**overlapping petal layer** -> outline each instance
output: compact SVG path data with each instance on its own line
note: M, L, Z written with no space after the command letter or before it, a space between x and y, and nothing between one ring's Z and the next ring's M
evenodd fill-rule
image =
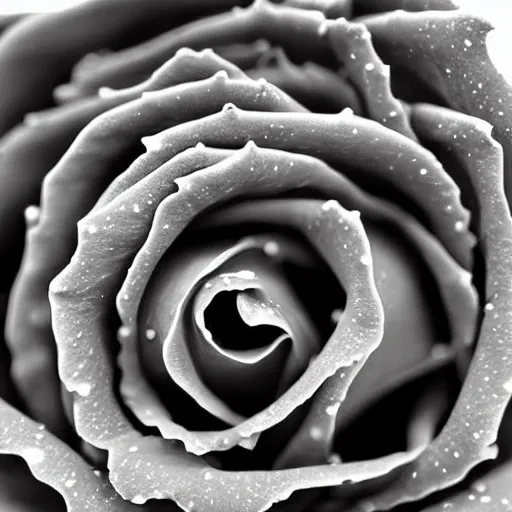
M490 26L452 10L451 1L384 2L312 0L256 1L251 7L222 12L236 2L163 5L154 0L149 9L150 32L160 33L159 15L174 13L171 24L205 16L131 48L107 54L89 55L74 68L70 83L54 91L60 106L32 116L0 142L8 190L19 189L19 168L31 174L26 192L5 203L0 215L6 217L33 200L45 175L40 211L34 206L25 212L28 225L24 260L10 300L7 331L15 380L32 414L62 436L71 424L90 450L108 451L109 481L83 476L93 500L85 506L83 494L71 495L73 475L89 470L70 450L52 472L40 465L44 442L60 454L64 445L47 434L41 442L35 425L5 404L5 433L19 426L25 433L16 439L0 435L5 452L24 456L35 475L62 493L71 511L86 506L101 510L123 510L150 500L172 500L185 510L264 510L302 489L336 487L332 495L349 496L366 481L375 493L363 506L376 511L415 500L460 481L475 465L496 455L494 441L512 391L508 347L511 293L504 277L510 275L510 214L502 189L502 148L492 139L489 126L471 117L418 101L414 93L401 97L410 76L427 85L421 95L491 121L508 158L509 141L508 116L495 103L505 105L511 90L486 65L484 40ZM468 367L468 355L477 330L480 338L459 398L442 432L435 436L447 403L437 387L419 398L408 429L408 451L361 462L340 463L332 453L335 439L362 410L391 390L454 363L463 378ZM375 273L402 258L399 249L387 253L380 239L383 226L413 252L434 281L449 330L439 346L428 329L382 374L381 361L400 348L400 315L392 309L401 303L418 325L426 321L406 287L385 288L391 283ZM323 341L300 296L273 265L277 250L310 263L320 258L329 265L347 300L336 312L332 336ZM236 292L236 313L247 327L270 326L281 331L266 345L246 350L224 347L207 320L208 311L222 294ZM229 450L256 450L262 439L298 412L303 416L267 471L232 471L216 468L214 461ZM252 409L238 410L223 376L240 382L239 396L251 396L251 382L281 371ZM475 242L485 257L486 306L483 326L477 326L477 297L471 283ZM185 423L173 408L176 394L183 393L192 404L222 424L218 429ZM263 232L195 245L193 255L179 246L186 237L264 224ZM43 30L45 20L29 22L6 43L12 53L24 30ZM87 8L55 20L56 25L104 12ZM112 37L138 26L127 11ZM448 12L372 14L400 7L413 12L439 8ZM90 42L88 34L79 51L96 51L106 42ZM303 238L296 251L288 248L290 230ZM477 60L482 63L467 84L462 78ZM61 73L67 73L76 55L71 49ZM54 87L53 79L41 75L42 88ZM353 23L339 17L365 14Z

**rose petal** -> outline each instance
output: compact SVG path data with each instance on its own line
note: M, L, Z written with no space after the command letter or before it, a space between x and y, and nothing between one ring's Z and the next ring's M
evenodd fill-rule
M0 222L4 228L0 233L0 257L6 266L8 260L17 267L19 258L12 256L21 250L22 236L15 237L16 233L23 233L22 224L22 212L25 207L38 201L42 180L62 156L82 129L97 116L123 103L134 100L147 91L160 89L187 82L209 78L218 71L225 70L230 78L245 78L244 74L233 65L217 56L211 51L196 52L182 48L174 57L160 68L145 82L129 89L102 91L100 95L35 114L28 114L25 118L25 122L2 139L0 149L2 156L2 180L5 197L10 199L0 203ZM14 271L5 270L6 276L10 276Z
M162 386L169 387L173 384L163 362L160 344L167 334L171 318L176 316L178 308L182 308L188 303L188 295L192 296L197 285L209 277L214 276L233 259L247 251L264 250L268 242L266 237L251 237L233 245L229 244L211 245L208 250L194 251L194 255L189 255L187 251L176 258L171 256L168 262L161 261L146 291L139 316L138 332L152 329L156 343L144 344L139 349L147 375L158 375ZM174 427L168 424L167 413L155 404L149 396L152 392L143 384L144 378L139 363L137 351L137 337L124 335L122 339L122 349L120 361L123 372L121 384L121 390L125 399L139 418L145 424L157 426L164 437L173 437ZM214 376L218 373L233 371L233 361L224 360L226 356L217 354L215 350L205 355L208 365L200 364L204 349L195 352L194 359L204 377L205 373ZM304 259L294 243L288 250L289 240L274 236L271 241L278 240L281 255L290 254L290 259ZM298 346L299 364L301 359L308 359L307 354L301 354ZM238 389L241 382L237 377ZM251 377L250 386L255 381ZM262 371L268 366L265 362ZM228 283L234 284L231 278ZM214 289L212 284L208 289ZM247 374L246 367L243 374Z
M429 357L424 363L420 348L420 360L415 364L414 357L418 358L417 340L397 357L393 348L396 342L401 343L404 339L385 325L385 336L383 342L365 365L352 386L346 400L339 375L330 378L315 395L307 417L296 435L276 463L276 467L290 467L325 462L330 454L335 424L338 430L350 420L356 412L378 396L395 386L448 362L453 356L447 354L444 361ZM465 349L473 340L477 320L476 295L470 284L469 273L460 268L446 253L431 236L403 212L361 191L345 179L343 204L360 210L367 226L372 226L372 222L390 221L412 242L417 245L427 264L431 266L445 304L452 333L452 343L457 351ZM255 221L286 225L286 221L274 212L271 201L264 211L255 201L221 210L205 221L205 229L213 226L234 227ZM404 290L402 295L408 303L398 305L395 296L397 290L403 289L402 278L409 272L407 263L403 263L400 278L396 283L379 280L381 269L392 277L397 274L381 254L386 244L381 241L381 250L377 252L376 275L385 308L390 307L386 317L391 323L395 317L397 326L403 330L402 311L411 305L411 291ZM418 328L421 322L413 308L412 312L406 315ZM379 248L374 227L369 233L371 243ZM331 194L339 198L340 190L331 184ZM391 355L393 361L382 361L381 353ZM398 252L389 258L391 262L404 257ZM383 379L387 384L382 384L383 365L388 373ZM285 218L296 213L290 209ZM342 403L341 414L337 415L339 404Z
M382 509L387 510L397 504L415 500L460 481L475 465L497 456L496 437L503 413L512 394L510 362L512 358L510 324L509 319L512 300L508 278L512 264L512 220L503 189L503 156L501 146L490 136L491 126L476 118L431 105L418 105L413 107L412 116L419 137L435 142L452 151L458 158L471 181L481 209L479 232L486 265L486 296L488 300L476 350L460 395L442 432L417 460L402 474L400 479L368 503L368 510Z
M116 90L107 88L98 90L99 98L121 98L127 101L137 98L145 92L162 90L177 85L195 81L208 79L220 71L225 71L229 78L236 79L243 79L248 77L236 64L219 56L210 49L196 51L189 48L180 48L173 57L163 64L146 80L131 87Z
M359 12L370 13L390 11L400 10L409 11L444 10L450 10L458 8L451 0L368 0L354 0L354 9Z
M262 57L270 51L271 47L270 43L264 39L261 39L251 43L239 43L227 44L214 47L214 52L223 58L235 64L242 70L247 70L256 66Z
M451 335L450 343L452 350L448 347L442 357L438 356L433 345L431 354L427 359L407 368L393 368L388 361L385 366L392 373L399 371L394 376L388 375L383 383L381 378L382 372L377 354L386 349L385 341L365 365L356 385L351 387L351 394L344 400L342 414L337 416L338 430L348 423L365 405L407 381L417 378L455 359L465 373L467 364L467 349L475 339L478 315L478 302L476 292L472 286L470 273L461 268L446 252L436 239L432 236L413 218L395 206L381 200L362 190L341 175L337 178L343 185L330 184L331 194L337 196L345 206L361 211L363 219L370 223L388 222L417 249L435 279L446 313ZM201 223L205 229L222 226L234 228L245 223L265 220L272 223L278 223L276 217L268 214L264 217L255 204L251 203L222 209ZM386 286L381 290L384 295L395 290L396 285ZM310 414L310 422L314 423L317 419L316 414ZM329 396L339 396L333 388ZM395 335L388 333L392 340ZM318 415L320 423L323 415ZM304 425L303 430L310 431ZM379 272L376 276L379 282Z
M349 81L325 67L311 62L306 62L300 66L290 61L285 53L281 48L271 50L260 60L255 68L247 71L248 75L254 79L263 78L274 84L311 110L315 112L337 113L347 107L351 108L356 114L362 114L361 102L354 88Z
M117 469L110 474L113 483L127 499L140 504L151 498L163 499L168 498L173 499L184 511L211 512L262 512L269 509L275 503L286 500L296 490L346 484L347 488L364 480L383 478L398 470L410 460L416 456L417 452L410 454L399 453L373 460L343 464L315 466L277 471L225 472L208 467L204 461L158 438L146 437L137 444L137 451L112 456L112 463ZM144 465L144 476L140 473L140 478L134 477L141 465Z
M146 291L135 330L131 331L126 325L119 330L123 333L119 337L121 348L119 363L122 373L120 389L124 400L142 423L157 427L164 438L174 438L176 429L173 411L166 407L162 400L156 397L153 388L144 380L148 378L158 389L167 390L166 394L171 396L164 401L172 403L172 391L174 384L168 373L162 358L162 345L168 331L170 319L175 316L182 302L187 303L188 296L204 276L203 272L205 268L215 272L226 259L226 250L232 256L231 244L226 241L210 245L199 252L196 248L192 255L188 250L162 261ZM234 413L227 415L225 409L216 410L214 414L229 423L236 423L241 418ZM145 339L144 333L150 333L152 340ZM190 318L187 319L190 330ZM122 296L118 300L122 304Z
M364 19L365 23L372 34L375 47L383 60L401 68L419 79L440 95L447 105L453 109L482 119L490 123L494 129L494 137L503 147L505 154L505 184L507 195L512 194L512 132L510 128L512 107L512 87L496 69L490 59L487 51L486 38L493 27L488 22L465 12L459 10L443 12L430 11L419 13L396 12L381 16Z
M25 113L42 109L52 105L52 92L55 86L67 78L72 67L78 59L87 53L106 48L119 48L137 41L162 30L162 17L182 15L189 18L196 13L197 4L207 7L209 2L176 1L171 4L161 0L148 0L147 8L141 11L136 3L128 5L122 0L110 0L105 2L84 3L73 8L54 13L32 16L15 25L13 29L4 34L0 42L0 74L3 78L0 90L2 105L0 135L5 133L20 121ZM230 5L230 1L224 0L225 4Z
M143 165L146 173L181 151L198 143L226 147L238 147L250 139L264 146L294 151L299 147L301 152L310 154L342 168L344 173L355 181L366 182L377 177L391 184L417 203L428 218L434 231L452 254L467 268L469 264L474 238L467 230L468 213L460 203L460 190L432 154L409 139L372 121L352 115L348 110L338 115L321 115L317 114L248 112L230 104L225 107L222 112L171 128L147 139L147 144L154 149L142 158L139 165ZM357 146L372 140L372 152L355 151Z
M320 341L315 328L295 293L287 281L264 252L266 242L254 240L252 251L241 255L223 266L221 274L210 277L198 292L194 300L194 311L196 323L204 338L202 345L209 343L215 344L205 326L203 313L208 303L219 291L236 289L245 290L237 295L237 307L241 320L249 326L270 325L281 328L283 334L271 344L257 349L247 350L240 339L240 348L228 350L218 347L217 351L223 355L218 365L215 365L215 353L203 353L202 364L196 355L202 351L197 350L193 358L200 368L203 376L211 375L208 384L211 389L226 388L225 391L232 389L232 381L237 383L236 390L231 392L252 402L252 410L260 401L258 395L263 399L269 395L263 392L266 386L274 384L273 395L287 388L301 374L314 354L320 352ZM280 243L280 251L286 251L287 244ZM219 381L215 388L211 385L212 380ZM254 382L261 382L255 390ZM254 247L259 247L259 252L254 251ZM250 277L245 277L247 272L251 272ZM256 395L251 399L251 392ZM200 299L204 304L200 307ZM170 360L168 353L165 357ZM174 333L169 332L169 337Z
M221 475L224 482L229 489L228 474L224 473L211 472L199 469L197 463L197 459L189 455L188 457L189 463L185 461L184 454L180 455L176 450L174 456L168 454L171 458L165 458L170 462L166 465L159 464L158 468L158 472L155 478L150 478L149 481L145 478L135 484L136 490L133 486L134 483L133 476L137 470L131 466L131 460L138 468L141 461L144 460L149 461L155 456L161 461L162 454L170 448L164 448L160 440L148 438L142 440L139 435L134 432L130 433L126 423L116 412L117 406L109 397L109 389L108 384L110 379L107 375L112 372L112 369L108 370L104 359L95 358L95 369L96 376L100 373L101 381L107 385L101 391L101 396L98 393L95 386L88 388L86 394L84 386L79 384L78 382L74 383L70 380L70 376L64 375L64 368L66 373L69 373L73 368L67 365L72 361L67 357L72 354L67 350L62 352L63 358L63 363L67 358L67 364L61 366L62 378L71 389L77 389L79 394L75 407L77 425L77 429L87 436L91 436L92 432L85 433L84 427L93 425L95 429L99 427L102 429L98 429L96 434L92 435L96 442L104 446L110 445L110 450L111 454L110 463L112 467L111 477L116 486L120 489L124 489L124 495L140 504L146 499L153 497L163 498L170 497L176 500L181 506L190 507L190 500L197 502L197 500L202 500L201 508L208 506L211 511L211 505L215 505L215 500L223 498L217 494L214 496L209 493L207 488L202 487L200 495L190 493L190 485L194 483L194 472L200 478L205 476L207 481L211 478L216 478L217 474ZM264 487L270 495L262 496L258 499L264 500L265 508L270 505L269 500L272 502L288 496L291 490L312 484L319 485L332 485L339 483L343 480L344 471L350 467L351 479L358 480L358 473L357 468L368 467L366 463L354 465L341 466L320 471L316 468L296 470L289 470L292 472L264 472L263 474L265 479L268 484L269 479L275 479L272 485L267 485ZM79 292L81 296L79 307L81 311L76 319L79 320L80 327L73 319L73 308L66 307L66 311L67 317L65 323L61 323L60 318L61 312L64 312L60 305L65 296L67 297L65 302L67 302L71 296L72 290L66 287L64 279L66 272L59 277L52 285L52 304L54 308L55 318L55 331L60 342L64 342L66 337L71 344L69 349L72 349L73 341L76 335L72 332L78 328L88 326L88 332L83 334L83 341L90 340L88 341L97 340L100 344L96 349L101 347L101 342L98 337L99 331L94 334L91 329L96 330L91 323L92 318L90 314L94 314L95 322L99 319L97 313L87 307L86 306L85 296L82 296L82 292ZM336 232L339 233L338 229L340 217L339 216L343 211L335 202L328 202L321 208L312 205L321 204L315 201L311 203L315 216L320 214L326 220L320 224L325 228L336 228ZM94 411L88 410L91 404L90 401L99 398L102 400L102 409L106 404L109 408L110 414L103 419L109 422L113 420L116 426L115 435L113 431L108 432L108 427L104 424L100 426L97 420L98 418L93 422L86 420L86 416L90 415ZM415 453L404 456L399 454L386 458L370 462L371 473L364 472L366 478L371 474L373 478L381 474L378 466L382 463L386 464L386 472L400 465L411 457L416 457ZM269 171L272 172L272 161L270 157L271 153L264 157L258 152L267 152L270 150L257 150L251 147L248 151L244 151L234 156L233 165L237 168L240 164L237 159L250 157L254 158L253 165L263 164L265 167L269 166ZM371 276L371 265L363 265L359 263L359 259L351 252L356 249L353 245L352 248L347 254L348 260L345 265L354 266L359 275L357 287L362 286L361 277L361 273L367 273L367 276ZM338 260L339 256L338 252L330 253L330 249L322 243L318 248L323 252L325 257L334 265L338 272L342 272L338 276L343 280L349 276L349 268L340 268ZM214 184L222 183L224 187L229 186L229 181L225 180L219 180L218 170L225 168L227 173L226 178L233 175L232 170L222 162L212 167L211 177ZM178 183L182 190L175 197L181 196L181 201L186 201L192 199L195 195L192 190L185 186L183 179ZM335 360L339 357L340 353L332 353L332 349L323 352L325 359L324 364L328 362L331 366ZM111 286L104 277L103 280L94 279L93 287L96 288L100 285L107 286L104 291L110 290ZM89 284L85 290L88 296L91 292L97 297L95 300L103 301L97 291L93 290ZM357 317L355 325L350 321L352 332L357 323L362 322L370 321L363 313L363 317ZM78 359L85 368L90 364L90 355L87 355ZM300 169L297 165L297 169L289 176L295 181L301 179L299 171ZM315 238L316 236L320 235L322 240L326 239L318 230L308 231L308 236ZM197 183L204 187L206 183L204 180L206 171L202 171L197 175L201 177ZM296 216L297 221L300 226L300 216L305 215L305 220L309 218L310 213L302 208L301 214ZM239 474L237 479L235 473L229 478L239 486L239 481L243 474ZM68 284L78 285L83 279L72 277ZM256 497L250 487L244 500L252 499ZM249 175L254 181L254 186L261 186L260 181L256 179L257 173ZM156 443L155 447L157 451L158 455L152 455L149 445ZM162 219L159 219L162 213L157 213L154 225L158 227ZM250 475L251 481L256 484L257 474L251 471ZM84 248L83 244L87 239L84 235L80 235L80 247ZM250 506L256 510L262 510L258 500L255 504ZM293 483L289 481L283 484L282 479L289 476L292 476ZM351 239L347 238L347 231L342 230L344 243ZM349 229L354 221L352 216L348 216L345 221L349 221ZM192 464L195 468L193 473L190 473L191 469L186 469L186 464ZM345 286L349 292L349 298L354 291L347 283ZM221 194L222 199L226 197L225 191L221 189L216 192ZM88 259L95 268L98 268L98 261L91 261L89 257ZM187 198L182 192L187 190L190 190L189 194L191 197ZM157 475L165 480L166 486L162 487L163 482L158 480ZM317 361L309 368L314 368L319 369L319 365ZM234 505L236 502L236 507L240 507L240 500L230 502ZM368 307L370 296L365 298L364 302ZM167 488L168 482L173 482L172 490ZM248 187L249 183L244 184L244 191L248 193ZM122 276L124 270L117 268L116 271ZM87 268L80 272L85 277L87 274ZM200 201L199 207L204 208L205 206L204 201ZM175 220L175 229L180 229L176 218ZM132 450L127 450L127 445L131 445L135 448ZM297 476L303 475L307 478L303 481ZM221 506L222 510L229 510L229 508L225 508L225 502ZM131 475L129 479L124 473L126 470ZM334 477L331 479L326 473L333 473ZM341 324L340 331L346 330L345 326ZM310 391L309 390L311 379L309 379L307 395ZM133 456L133 453L137 453L140 448L140 455ZM145 464L144 475L147 476L147 468ZM199 489L199 485L192 485L192 488ZM351 345L345 344L345 352ZM387 465L386 461L392 461L391 466ZM370 322L369 326L372 330L374 325ZM369 254L359 254L359 256L369 256ZM365 335L364 338L367 343L369 338ZM329 235L328 239L333 240L332 235ZM173 471L172 476L166 471ZM287 490L284 491L282 485L285 485ZM351 315L347 315L346 318L348 321ZM345 353L345 357L353 358ZM351 311L350 305L346 311ZM63 291L58 291L58 286ZM86 345L83 349L88 350ZM97 241L93 245L97 246ZM71 302L67 304L71 307ZM97 407L98 412L101 409ZM166 204L165 200L162 205ZM344 333L348 334L349 330ZM309 165L305 168L309 169ZM357 226L356 222L353 226ZM74 261L78 261L77 257ZM309 480L313 477L313 481ZM178 210L183 212L183 209ZM111 292L106 293L111 295ZM61 328L65 329L66 333ZM61 346L62 350L65 347ZM98 439L97 434L100 434ZM317 242L315 239L315 246ZM95 417L97 413L94 412ZM139 443L143 443L143 446Z
M358 91L364 99L366 108L370 118L399 133L416 141L417 139L401 104L393 95L391 91L389 66L384 65L375 51L371 42L371 36L364 24L350 22L342 18L332 22L325 23L325 36L339 60L344 63L344 71L350 80L357 85Z
M223 272L208 280L205 284L211 287L199 289L194 301L194 309L197 328L202 335L188 346L202 379L215 394L220 397L228 396L231 403L241 404L237 409L243 408L260 409L264 407L261 402L268 402L274 398L279 382L282 378L281 372L289 365L290 355L290 339L291 329L281 311L277 302L269 300L264 291L264 285L258 277L258 273L254 273L255 277L245 279L242 275L250 271L242 270L238 272ZM279 336L269 339L267 345L251 349L244 346L244 339L238 339L239 348L225 348L216 343L211 332L205 327L204 312L206 308L220 291L240 290L237 296L237 311L242 322L251 327L265 325L279 327L281 332ZM257 289L261 293L256 300L254 293Z
M512 475L512 464L509 462L491 471L481 479L473 483L470 488L447 499L436 505L426 508L421 512L479 512L483 510L487 512L509 512L512 508L512 493L510 488L510 484Z
M76 223L93 205L102 191L108 176L119 172L115 162L143 135L154 132L167 125L220 109L227 98L261 110L267 108L303 110L298 104L271 85L264 86L249 80L231 80L222 72L208 79L181 85L159 92L148 93L141 98L103 114L97 118L83 131L57 165L46 178L42 196L42 209L40 218L29 231L23 265L14 290L9 315L8 336L17 368L16 380L34 410L40 412L37 397L30 398L34 378L46 381L53 390L58 384L53 367L55 360L51 340L52 334L49 323L47 289L50 281L65 265L71 256L76 242ZM53 426L63 423L59 418L52 417L53 409L43 417ZM168 68L161 71L169 80ZM37 360L37 366L30 368L29 363ZM206 93L209 89L214 95L215 101ZM34 320L26 322L28 313ZM194 63L202 64L203 57Z
M65 444L46 431L44 426L36 423L0 399L0 453L19 455L25 460L34 476L60 493L66 502L68 512L80 512L87 511L96 512L133 511L135 507L121 498L111 486L106 475L99 472L95 472L74 452Z
M179 48L186 47L197 49L229 44L253 42L265 38L274 45L283 47L292 54L300 48L299 54L302 61L310 60L323 62L329 54L328 49L318 36L318 29L326 18L321 12L301 9L273 3L267 0L255 0L248 9L237 8L232 11L196 21L125 51L99 56L95 61L94 68L76 79L73 85L83 95L94 93L102 86L114 87L127 85L127 81L138 82L141 76L148 76L159 66L174 55Z

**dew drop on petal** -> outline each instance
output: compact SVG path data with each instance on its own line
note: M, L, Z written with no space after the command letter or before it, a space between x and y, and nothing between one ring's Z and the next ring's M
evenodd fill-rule
M279 245L277 242L273 241L269 241L264 244L263 249L263 250L267 256L276 256L279 252Z
M464 229L464 222L459 220L460 221L455 222L455 230L458 232L462 232Z
M37 464L41 463L44 459L45 458L44 453L41 449L33 447L34 448L29 448L25 449L22 453L23 458L27 461L28 464Z
M371 257L368 255L362 255L360 258L360 263L366 266L370 265L371 261Z

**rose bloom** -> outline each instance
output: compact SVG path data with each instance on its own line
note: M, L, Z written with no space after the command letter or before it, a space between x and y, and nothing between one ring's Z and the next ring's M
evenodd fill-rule
M511 180L512 89L489 61L485 40L492 27L484 20L459 11L449 0L255 0L95 0L61 13L4 18L0 43L0 209L1 305L5 336L0 342L0 501L1 511L202 511L206 512L451 511L512 511L512 415L506 411L512 391L512 224L506 196Z

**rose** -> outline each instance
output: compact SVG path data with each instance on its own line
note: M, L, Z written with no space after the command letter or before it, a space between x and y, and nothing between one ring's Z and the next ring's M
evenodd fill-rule
M329 495L337 508L369 494L366 505L383 509L420 498L464 478L469 469L495 454L492 445L509 395L506 338L509 213L502 194L501 148L490 138L488 126L456 109L490 120L507 154L507 112L498 93L507 87L489 64L474 70L486 50L482 40L489 28L481 21L454 12L396 13L366 17L363 24L324 20L319 12L259 2L249 9L206 19L161 39L178 38L167 53L147 44L118 56L90 57L77 67L72 85L58 88L57 97L67 105L31 117L3 139L4 216L33 201L45 174L40 215L34 207L27 210L28 229L24 260L10 299L7 335L13 358L13 378L31 415L65 438L65 408L82 440L82 454L98 468L107 449L110 473L93 474L83 459L11 407L2 404L2 452L22 455L35 475L62 493L71 511L90 506L103 511L105 497L122 510L149 498L172 499L184 508L260 510L298 490L334 486ZM476 351L460 395L440 435L431 440L444 409L431 405L436 390L419 400L409 428L410 450L370 461L327 465L335 435L345 432L347 420L369 404L368 394L377 385L387 391L424 375L433 383L435 368L456 361L462 376L475 319L475 298L463 267L471 268L471 238L457 186L471 211L486 270L476 265L476 281L485 279L485 314ZM5 127L15 124L21 112L48 105L44 93L25 95L22 87L34 87L34 67L18 65L32 43L44 48L34 30L52 34L51 44L63 73L39 77L41 89L59 84L79 54L120 43L120 34L178 7L155 5L155 12L141 14L138 3L119 12L115 27L101 28L105 12L117 4L102 2L59 16L29 20L5 36L3 50L7 92L24 100L6 102ZM230 311L219 296L237 289L238 313L249 324L275 325L294 338L296 352L280 370L284 395L245 422L226 402L231 399L218 376L232 372L246 397L259 398L232 359L243 357L208 340L207 317L216 304ZM183 229L205 234L233 225L232 218L247 226L257 222L300 230L330 266L347 292L347 303L332 338L321 350L313 343L320 326L304 320L311 312L295 300L272 262L277 247L290 263L324 272L312 248L288 235L246 237L232 248L221 238L207 247L178 241L184 252L179 259L167 246ZM432 275L452 334L444 360L425 354L434 333L424 309L433 296L418 294L418 272L408 268L418 259L395 245L411 242ZM181 421L196 423L190 428L169 418L154 388L167 373L209 413L234 427L209 433L187 413ZM312 59L331 66L337 61L346 64L342 79L327 68L296 69L280 52L251 69L265 47L224 45L254 39L265 35L299 60ZM416 57L438 100L456 111L419 103L407 86L413 75L410 56ZM321 96L329 109L348 106L371 120L344 111L341 115L313 115L272 85L246 79L264 75L316 110ZM116 294L122 326L119 331L122 400L116 397L111 332ZM175 51L182 46L219 46L218 52L247 68L247 73L209 52ZM257 363L270 353L278 364L285 344L281 335L270 348L250 353ZM391 95L387 70L372 47L368 29L379 54L391 63L402 104ZM16 268L15 240L6 217L2 230L11 267ZM261 443L274 445L266 471L246 472L264 461ZM400 333L412 319L417 343L410 350ZM195 329L203 334L204 347L179 345ZM299 494L301 506L320 505L327 495ZM147 152L138 158L137 139L170 127L177 127L146 140ZM339 166L352 180L369 173L362 190L327 165ZM327 17L337 18L348 6L325 3ZM144 438L133 417L161 432ZM22 188L15 180L24 161L31 164ZM467 92L464 66L471 70L477 87ZM84 33L75 39L65 36L60 23ZM195 227L189 225L193 217L214 205L214 215L199 215ZM53 335L59 351L59 380L56 376ZM449 39L426 44L450 27ZM66 41L66 51L55 47L54 33ZM240 148L247 139L258 142L233 152L212 147ZM211 261L208 274L189 275ZM53 328L48 313L48 286L51 294ZM263 198L278 191L285 198L269 201ZM363 224L346 208L361 210ZM7 271L4 278L6 292L14 274ZM336 409L360 369L338 414ZM249 195L252 202L225 205ZM376 219L389 225L386 232L375 226ZM462 40L469 27L481 32ZM187 356L203 371L202 382ZM255 447L251 461L248 452L231 449ZM62 403L58 391L61 381L66 389ZM278 296L284 315L270 300ZM498 486L504 470L489 481ZM398 370L402 379L398 384L390 377ZM297 33L305 44L295 51ZM324 314L332 304L322 296ZM161 65L142 85L134 85ZM71 145L79 130L97 116ZM311 355L318 355L308 368L304 365ZM120 91L97 87L129 86ZM370 490L357 483L372 480ZM387 284L382 276L395 270ZM394 338L402 357L395 357ZM74 234L79 220L78 247ZM165 442L160 435L184 445Z

